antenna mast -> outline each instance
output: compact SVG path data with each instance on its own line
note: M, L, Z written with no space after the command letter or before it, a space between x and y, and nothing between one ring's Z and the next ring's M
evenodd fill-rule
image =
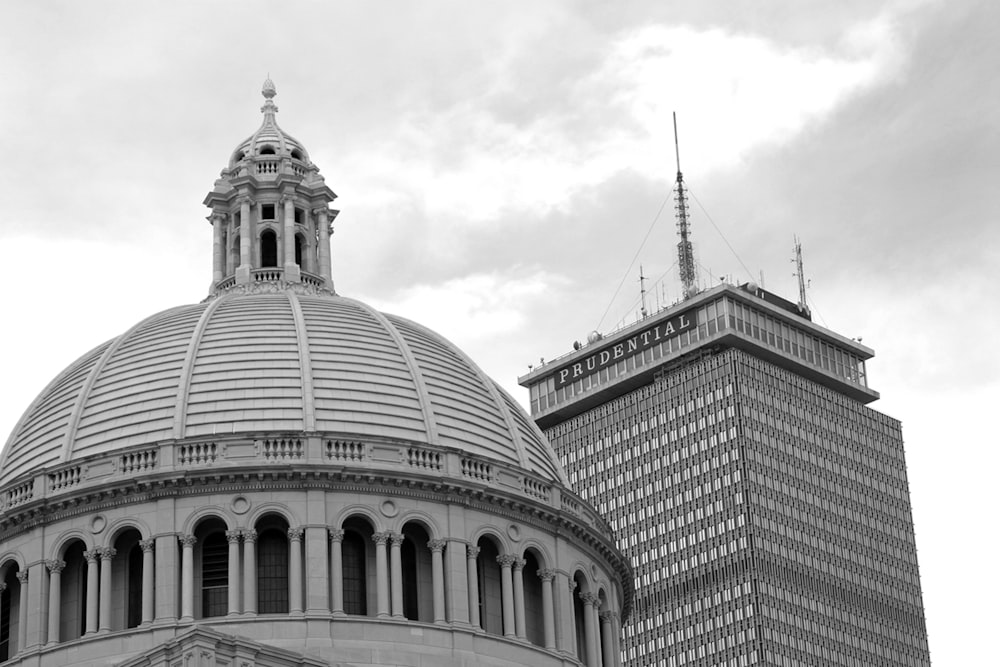
M676 197L677 225L681 240L678 244L678 264L684 299L688 299L692 297L698 292L692 244L689 237L690 233L687 214L688 208L679 158L679 144L677 130L676 111L673 115L677 169L676 182Z
M808 317L811 313L807 304L806 283L803 267L801 244L797 236L793 236L794 242L794 250L795 256L793 260L796 265L796 276L798 280L799 294L799 302L798 304L800 311Z
M643 318L647 317L648 313L646 303L646 299L645 278L643 274L643 269L641 264L640 267L640 274L639 281L640 285L641 301L641 317Z

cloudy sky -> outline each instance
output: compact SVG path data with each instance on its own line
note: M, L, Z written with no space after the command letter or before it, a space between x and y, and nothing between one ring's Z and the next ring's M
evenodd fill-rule
M884 396L873 407L903 421L932 658L937 666L985 664L997 620L996 483L999 438L989 415L998 408L1000 303L989 283L1000 263L1000 87L998 83L1000 4L988 1L520 2L7 2L0 4L2 158L0 236L5 272L0 431L7 433L47 381L79 355L156 311L205 297L211 275L211 231L201 202L238 142L259 126L260 86L268 72L277 84L280 126L304 142L339 199L333 254L337 291L425 323L456 342L524 402L516 377L543 358L559 356L594 329L607 331L636 316L639 263L650 280L652 304L677 300L674 221L669 201L675 171L671 111L678 112L683 170L693 198L691 219L702 284L763 279L767 289L797 299L792 257L793 235L801 239L815 320L876 350L868 368L871 385Z

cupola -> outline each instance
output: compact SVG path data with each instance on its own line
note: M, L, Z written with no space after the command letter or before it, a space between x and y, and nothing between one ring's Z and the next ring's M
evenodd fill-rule
M278 109L273 100L277 90L269 77L261 88L265 102L261 109L264 119L259 129L237 146L204 203L212 211L208 218L213 227L213 273L210 296L228 292L255 293L290 289L305 293L333 293L330 247L331 225L339 211L328 208L337 196L327 185L302 144L279 127L275 118Z

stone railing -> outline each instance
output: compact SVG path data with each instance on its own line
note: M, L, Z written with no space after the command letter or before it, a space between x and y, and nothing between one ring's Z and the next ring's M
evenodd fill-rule
M10 512L32 504L121 485L146 482L160 484L174 476L187 476L201 472L224 475L229 471L240 474L253 467L264 469L277 467L305 472L340 473L407 479L431 478L437 483L451 483L487 492L491 490L542 505L554 511L563 511L576 519L598 527L607 527L581 498L559 485L509 464L454 449L423 443L377 439L358 439L310 434L270 434L260 436L231 436L200 440L170 441L97 455L37 471L31 478L21 478L0 488L0 511Z

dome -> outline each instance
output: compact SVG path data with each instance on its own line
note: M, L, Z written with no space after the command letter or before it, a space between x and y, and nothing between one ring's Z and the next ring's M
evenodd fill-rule
M271 294L225 294L206 303L178 307L151 316L118 337L84 355L56 378L33 403L11 434L0 465L0 486L42 468L167 440L214 439L251 434L321 433L324 437L426 443L491 459L526 471L549 482L566 485L564 473L549 444L520 406L454 345L429 329L406 319L382 313L358 301L338 296L301 294L288 290Z

